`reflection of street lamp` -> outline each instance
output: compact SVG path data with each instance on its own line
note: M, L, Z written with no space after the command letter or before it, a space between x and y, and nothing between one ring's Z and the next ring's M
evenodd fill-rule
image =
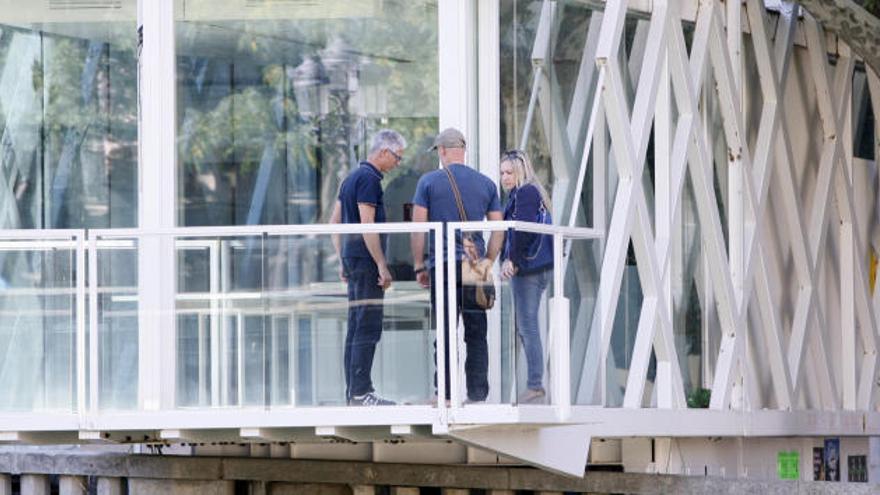
M337 37L329 41L325 48L318 51L318 56L308 57L298 66L288 71L300 115L303 119L312 123L319 142L318 149L321 163L316 167L320 183L319 198L325 200L334 196L334 192L356 159L355 144L366 145L367 135L366 122L367 118L384 117L387 110L387 101L385 83L389 71L366 56L359 56L344 39ZM326 215L325 204L321 204L322 217Z
M328 77L328 90L332 92L345 92L352 93L357 91L358 84L357 63L356 57L348 43L341 38L334 38L325 49L320 51L320 56Z
M309 56L300 65L288 72L292 81L294 93L297 103L298 112L304 117L311 118L325 115L328 111L328 101L325 87L327 80L322 63Z
M385 83L390 72L388 68L374 62L370 57L363 56L358 60L359 76L359 85L351 101L350 111L363 118L378 117L384 117L387 113L387 89Z

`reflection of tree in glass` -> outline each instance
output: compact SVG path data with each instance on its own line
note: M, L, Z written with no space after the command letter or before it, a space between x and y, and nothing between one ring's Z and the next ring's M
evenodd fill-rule
M243 21L215 24L187 23L179 48L186 56L179 57L180 150L183 192L182 203L185 224L308 223L323 221L331 209L339 183L358 157L364 158L371 133L392 123L412 143L436 131L437 99L436 6L425 2L389 2L384 2L381 16L332 19L304 19ZM352 70L346 87L335 89L328 79L322 86L323 110L319 115L304 114L293 90L292 71L310 56L329 65L330 61L321 59L332 43L342 40L349 44L348 53L356 65L361 59L388 69L384 85L387 103L384 114L361 114L355 104L358 85L358 66ZM403 164L412 159L409 150Z

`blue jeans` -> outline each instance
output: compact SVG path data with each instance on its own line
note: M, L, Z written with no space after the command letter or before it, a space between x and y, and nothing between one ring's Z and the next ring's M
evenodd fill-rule
M474 286L461 286L461 262L457 262L457 310L462 319L464 328L464 339L466 346L465 374L468 400L476 401L484 401L489 394L488 374L487 316L485 311L476 305L476 290ZM445 375L446 399L450 399L450 371L449 352L450 340L447 326L444 330L446 377ZM432 287L431 292L431 304L433 312L436 318L437 311L444 310L444 315L448 315L446 305L442 308L437 308L434 291ZM449 300L448 286L443 286L444 300L447 305ZM435 268L429 271L432 284L435 279ZM438 268L446 273L447 267L445 263ZM437 387L437 376L435 371L434 383ZM436 364L436 341L434 359Z
M345 340L344 359L344 371L346 383L346 399L350 400L353 396L360 396L374 391L371 379L371 371L376 347L380 339L383 326L383 305L384 291L378 284L378 269L372 258L343 258L343 264L348 282L348 326Z
M543 388L543 353L538 316L540 302L552 274L552 270L547 269L531 273L514 276L511 281L515 304L515 325L525 352L527 364L527 388L535 390Z

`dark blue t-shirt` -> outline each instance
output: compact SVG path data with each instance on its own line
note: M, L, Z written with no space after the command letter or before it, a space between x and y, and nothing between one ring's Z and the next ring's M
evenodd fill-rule
M378 169L368 162L364 161L346 177L340 188L338 199L341 203L342 223L362 223L358 207L359 202L375 206L375 223L382 223L386 221L381 182L383 175ZM343 236L342 258L372 258L360 233ZM385 244L385 235L381 235L383 247Z
M463 164L453 164L448 166L458 186L461 195L468 221L483 221L489 212L501 211L496 186L492 180L479 172ZM417 185L413 203L428 209L428 222L457 222L461 220L454 194L445 171L440 169L428 173L422 176ZM481 233L472 233L473 238L481 255L485 255L485 244ZM429 245L427 266L434 266L434 240L432 234ZM464 257L460 236L457 236L456 249L456 260Z

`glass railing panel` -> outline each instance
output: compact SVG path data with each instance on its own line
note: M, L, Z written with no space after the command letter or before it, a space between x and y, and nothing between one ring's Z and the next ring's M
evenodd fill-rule
M0 391L0 411L74 411L77 406L77 328L79 312L76 295L78 278L84 276L78 267L77 241L73 239L12 239L0 238Z
M597 301L601 264L601 242L594 238L583 238L563 233L564 268L562 275L563 293L568 302L568 321L570 357L569 361L571 376L570 390L572 405L599 405L602 400L602 375L600 363L602 358L599 308Z
M553 334L551 319L554 269L553 250L554 236L530 231L528 227L524 225L507 230L505 241L506 253L502 252L499 271L502 289L506 288L510 295L510 305L498 308L508 323L502 326L502 331L514 345L504 347L512 353L510 373L512 384L502 402L525 405L544 405L550 403L551 393L550 387Z
M177 380L177 405L183 407L259 406L264 404L267 396L264 366L268 351L265 338L267 321L263 300L265 246L262 234L213 237L178 237L176 243L178 283L175 304L176 318Z
M138 404L139 322L138 261L140 240L135 238L96 239L91 245L95 246L95 251L90 260L95 259L95 280L89 283L89 297L95 296L96 301L90 302L94 310L88 338L90 385L98 397L91 396L91 408L105 410L136 409Z
M344 234L337 237L344 254L357 251L354 256L337 257L332 235L284 235L269 235L267 242L267 287L263 301L267 317L266 338L269 345L265 371L270 383L270 403L277 406L336 406L359 403L358 398L369 392L397 404L429 404L433 394L433 342L435 333L430 301L430 292L417 284L411 264L391 266L392 283L384 291L379 285L379 275L372 260L356 249L349 251L349 245L361 244L362 234ZM381 245L409 243L410 233L380 233Z
M468 283L461 267L470 264L462 249L457 252L458 268L447 272L449 289L454 295L456 311L447 309L451 342L457 344L449 349L453 405L499 404L568 406L572 404L598 404L601 399L599 352L592 356L589 348L592 343L599 275L598 233L591 229L576 229L522 222L450 223L446 241L446 252L452 252L454 245L469 237L476 241L478 258L486 256L500 246L500 255L491 268L491 282L480 284ZM497 297L492 307L484 310L474 293L493 289ZM486 321L485 331L479 326Z
M347 258L344 264L347 282L340 278L341 263L330 233L291 233L295 228L243 235L203 236L178 236L174 242L177 255L176 334L177 365L176 398L177 407L272 406L345 406L351 396L371 391L398 404L429 404L434 393L433 343L436 325L431 311L430 291L417 285L411 263L392 266L392 284L383 291L378 285L378 277L370 260ZM381 243L409 244L410 232L381 233ZM339 239L342 246L363 234L341 234ZM348 382L357 382L364 390L348 393ZM354 282L359 271L363 280L356 296ZM346 380L346 373L360 376Z

